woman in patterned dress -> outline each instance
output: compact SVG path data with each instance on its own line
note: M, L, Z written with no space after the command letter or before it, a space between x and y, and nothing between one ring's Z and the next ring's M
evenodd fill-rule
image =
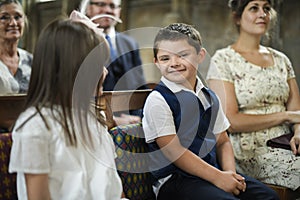
M237 167L237 171L254 177L266 183L280 185L296 190L300 185L300 157L295 155L300 153L300 99L299 90L291 63L286 55L274 49L264 46L260 44L262 36L266 33L272 20L275 20L276 13L272 7L270 0L230 0L229 5L232 11L234 21L238 29L239 35L238 39L231 45L227 47L216 51L211 63L207 77L208 82L210 86L220 97L226 114L230 121L231 127L229 128L230 136L234 149ZM287 150L276 148L271 148L266 146L266 140L291 132L295 133L290 142L292 150Z

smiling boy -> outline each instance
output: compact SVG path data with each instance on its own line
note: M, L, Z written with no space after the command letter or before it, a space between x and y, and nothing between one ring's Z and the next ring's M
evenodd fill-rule
M159 199L254 199L279 199L274 192L253 178L243 176L236 173L232 147L226 131L230 125L219 103L219 100L213 92L205 87L197 75L198 65L204 60L206 52L202 45L201 37L198 31L190 25L175 23L161 29L156 36L154 43L154 61L162 75L161 81L147 99L144 108L143 128L145 133L145 138L151 151L150 156L151 160L150 169L157 180L154 184L154 191Z

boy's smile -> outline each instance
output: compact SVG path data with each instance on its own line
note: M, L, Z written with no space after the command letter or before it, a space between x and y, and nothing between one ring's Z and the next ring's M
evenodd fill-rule
M196 49L192 46L184 39L176 41L166 40L159 42L158 48L157 59L153 60L158 67L161 72L162 76L173 82L180 84L190 89L193 89L196 82L196 77L197 73L198 65L204 59L204 55L202 54L204 50L201 50L197 55Z

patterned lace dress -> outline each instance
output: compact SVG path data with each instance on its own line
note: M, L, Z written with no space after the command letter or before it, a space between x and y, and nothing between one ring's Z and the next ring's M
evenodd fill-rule
M28 89L31 72L32 56L32 54L27 51L23 49L18 48L19 61L19 65L17 71L15 75L12 75L7 66L1 61L0 62L0 95L5 95L17 93L26 93Z
M270 48L268 48L272 55L274 60L274 66L264 68L251 63L246 60L229 46L228 47L218 50L212 58L212 61L207 75L207 79L216 79L230 82L234 84L239 110L239 112L247 114L266 114L285 111L285 107L289 94L289 87L287 81L295 76L292 66L288 58L282 53ZM290 132L288 125L281 125L266 129L248 133L238 133L230 134L230 138L233 145L236 160L237 170L240 172L258 179L266 183L284 186L296 190L300 185L300 158L293 155L291 151L280 149L270 148L266 146L266 141L271 138Z

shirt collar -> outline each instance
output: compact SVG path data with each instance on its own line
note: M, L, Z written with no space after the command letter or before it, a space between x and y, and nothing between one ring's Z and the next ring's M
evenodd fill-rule
M115 28L114 27L110 27L106 33L110 38L114 39L116 34Z
M164 77L162 77L161 80L173 93L175 93L179 92L183 90L192 92L198 94L198 93L204 86L204 85L200 79L201 78L197 77L196 92L195 92L192 90L188 89L185 87L179 84L175 83L171 81L170 81Z

